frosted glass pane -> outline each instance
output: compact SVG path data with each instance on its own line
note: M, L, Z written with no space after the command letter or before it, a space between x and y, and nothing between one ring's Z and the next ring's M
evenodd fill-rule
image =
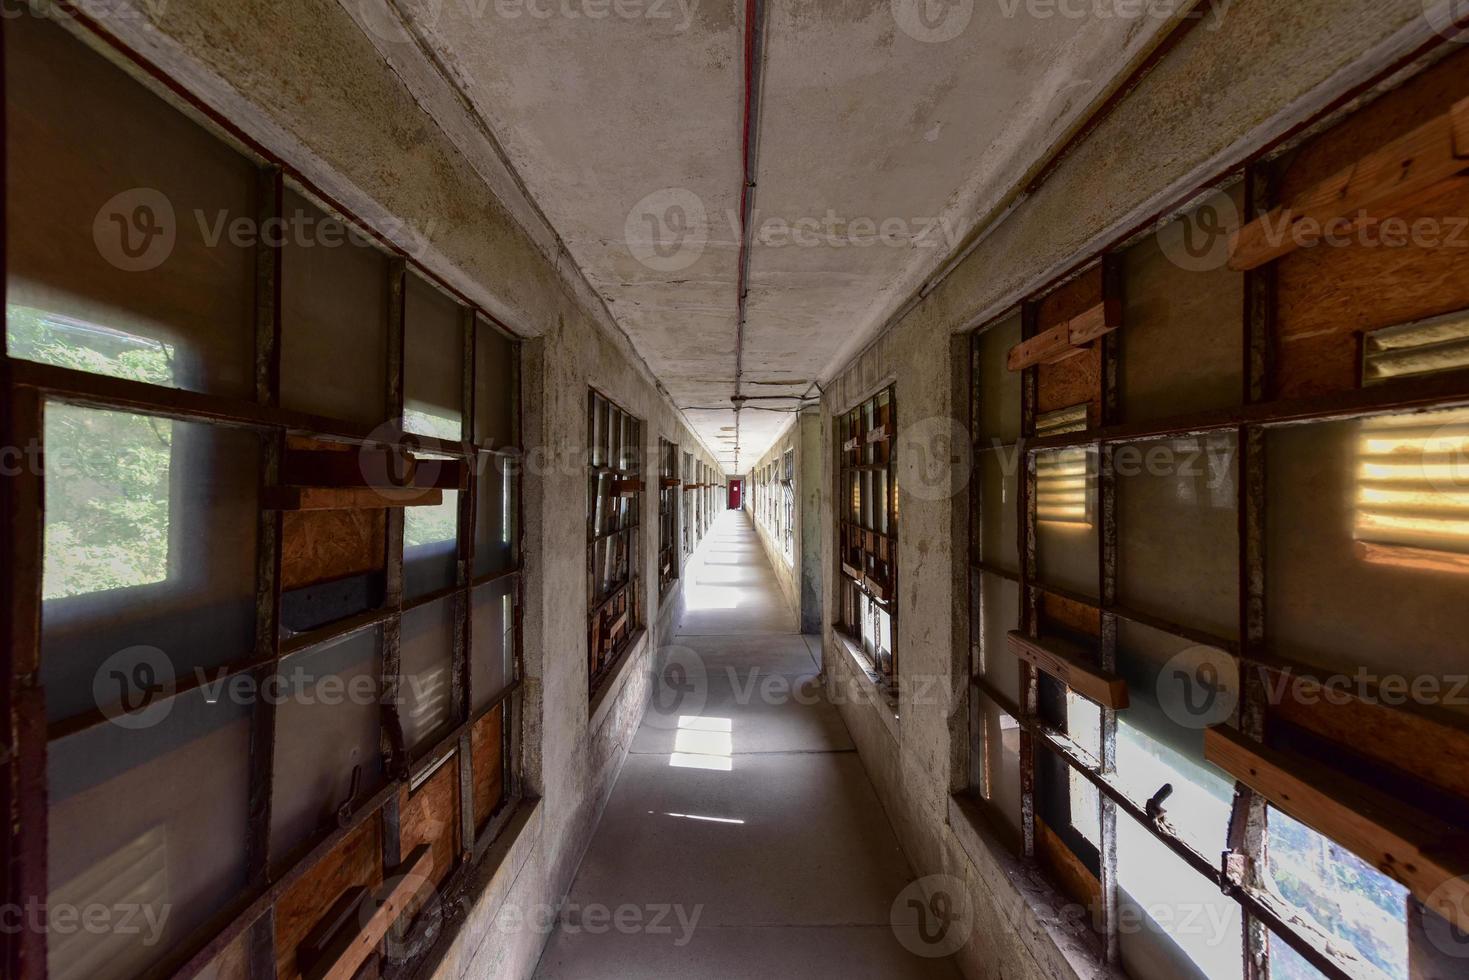
M165 659L174 676L243 659L253 652L259 438L252 432L47 402L44 426L47 471L43 587L42 680L46 687L48 717L55 721L95 708L94 677L115 653L129 662L108 665L125 671L137 657L127 651L142 647Z
M975 382L979 398L979 415L976 435L981 447L990 448L998 444L1011 444L1020 437L1021 373L1008 370L1008 351L1021 341L1021 317L1017 314L977 335L976 342L979 360Z
M478 576L510 569L517 563L516 551L518 532L518 502L515 496L515 480L507 478L506 468L515 464L512 458L482 454L477 461L479 478L476 523L474 574Z
M1019 671L1018 660L1008 647L1007 632L1018 629L1020 605L1018 582L988 573L981 575L981 607L982 625L981 672L992 686L1010 698L1013 704L1019 704Z
M463 310L456 302L411 273L407 284L404 353L405 387L404 431L455 441L463 439L463 369L464 351Z
M1019 572L1017 531L1020 454L1012 449L978 453L977 458L978 472L982 497L981 525L982 529L981 557L988 563L1009 571Z
M515 351L513 342L489 324L480 321L477 327L475 376L475 442L481 448L501 449L514 445L512 408L515 398L513 379Z
M1207 437L1118 445L1114 455L1118 504L1119 594L1122 605L1231 639L1238 635L1238 502L1236 437L1232 433Z
M473 706L478 709L489 703L513 680L513 633L514 621L512 600L513 578L490 583L475 590L473 595L472 642L471 647Z
M1243 184L1237 184L1228 194L1206 201L1195 211L1127 250L1123 255L1125 341L1121 344L1121 398L1126 419L1133 421L1156 419L1239 404L1243 396L1243 334L1239 324L1244 302L1244 274L1226 267L1219 234L1210 231L1216 219L1239 207Z
M1095 453L1087 451L1037 453L1037 519L1036 534L1038 579L1041 583L1089 596L1100 595L1100 581L1095 474Z
M244 398L254 396L254 244L228 231L231 222L254 218L255 169L244 159L44 17L11 17L4 33L7 113L7 328L12 356L168 386Z
M1140 980L1237 980L1243 975L1241 906L1199 875L1143 827L1121 813L1117 818L1120 921L1127 925L1120 932L1122 958L1128 976Z
M380 720L380 634L372 629L291 657L281 664L282 698L277 707L271 846L273 857L282 865L292 857L292 852L320 831L336 826L336 810L351 796L353 767L362 767L359 795L364 798L381 783Z
M143 714L127 717L139 726L126 729L110 721L48 746L49 835L48 900L53 916L68 908L137 906L141 930L131 934L118 929L99 933L74 928L66 933L57 919L48 944L48 973L58 980L110 980L138 975L242 893L245 883L250 705L225 696L210 704L203 689L155 702Z
M1377 480L1374 457L1381 455L1379 423L1345 422L1289 427L1270 432L1267 441L1268 480L1266 573L1269 626L1276 652L1287 658L1352 675L1361 667L1380 676L1455 675L1463 671L1463 638L1469 626L1469 603L1464 602L1466 580L1456 536L1432 533L1435 519L1452 510L1468 484L1464 477L1429 469L1442 454L1430 456L1406 442L1409 432L1431 433L1444 427L1458 439L1458 413L1419 414L1417 428L1397 434L1392 454L1403 471L1431 475L1426 486L1414 485L1439 514L1420 518L1411 507L1399 514L1410 527L1424 528L1424 536L1408 546L1373 540L1361 515L1378 504L1368 502L1367 491L1393 484ZM1413 638L1405 651L1404 637Z
M406 745L411 752L428 748L450 720L452 704L453 597L449 597L408 610L402 615L401 648L400 716Z
M281 384L281 404L288 409L370 424L383 422L386 410L388 260L384 254L368 244L363 237L289 188L284 197L284 215L296 230L287 235L283 251L282 296L283 306Z

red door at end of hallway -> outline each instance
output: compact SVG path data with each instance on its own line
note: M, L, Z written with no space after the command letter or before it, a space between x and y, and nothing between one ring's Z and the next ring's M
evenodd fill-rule
M741 506L742 479L731 479L728 484L728 509L733 510L738 510Z

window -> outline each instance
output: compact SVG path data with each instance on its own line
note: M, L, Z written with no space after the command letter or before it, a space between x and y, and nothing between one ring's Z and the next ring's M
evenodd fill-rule
M12 707L13 757L47 778L45 798L26 798L7 850L50 908L134 907L160 922L164 931L33 929L50 977L109 979L172 970L210 945L239 948L271 913L276 947L259 960L297 970L296 949L328 913L322 898L374 887L422 842L434 846L433 880L444 890L476 889L477 862L506 824L519 799L518 344L316 202L310 187L287 185L278 166L248 160L45 18L25 17L5 27L7 193L6 308L8 443L38 450L6 488L45 505L18 511L7 560L16 594L33 596L41 617L9 634L6 669L35 671L44 697ZM432 909L399 920L407 939L393 968L429 970L444 919ZM125 268L156 231L161 200L177 214L176 245L154 268ZM210 238L191 217L255 226L280 218L286 241ZM120 195L114 227L123 234L115 255L93 231L97 205ZM41 555L40 567L21 558L28 538ZM277 339L256 346L257 318ZM135 188L154 188L158 198L128 199ZM277 895L270 882L297 882Z
M1469 414L1460 408L1394 402L1392 379L1417 376L1426 361L1414 338L1452 368L1460 365L1461 331L1389 330L1367 335L1354 412L1342 412L1330 397L1285 399L1289 377L1258 376L1270 362L1239 349L1239 337L1260 351L1273 341L1242 329L1241 313L1256 317L1277 293L1247 288L1243 274L1226 269L1192 273L1165 259L1154 236L1142 239L975 334L970 356L974 468L970 485L970 789L1022 852L1054 871L1060 888L1101 913L1093 924L1111 960L1136 979L1248 976L1244 956L1267 958L1275 980L1410 976L1410 907L1424 898L1310 826L1321 814L1280 810L1207 748L1208 731L1245 725L1309 774L1361 778L1382 796L1424 802L1446 788L1382 775L1412 748L1347 743L1355 715L1267 694L1244 679L1275 670L1446 674L1457 661L1448 648L1464 621L1448 604L1469 561L1469 512L1461 463L1469 441ZM875 488L857 466L870 411L865 405L838 420L842 442L843 568L849 583L866 577ZM1120 328L1061 359L1010 371L1009 353L1017 344L1096 308L1121 312ZM1388 712L1381 724L1412 727L1411 715L1363 700L1350 710ZM1092 681L1126 683L1127 707L1120 711ZM871 615L872 599L848 584L846 601L859 618ZM1063 670L1024 655L1020 639L1069 662ZM1194 349L1223 376L1202 376L1184 354Z
M838 421L839 442L838 499L841 503L838 520L840 628L855 640L879 673L891 683L898 680L894 622L896 617L898 501L892 448L896 431L895 397L890 387L842 415Z
M796 482L795 478L795 449L787 449L783 455L781 465L782 470L780 516L782 550L787 563L794 563Z
M678 502L680 495L678 473L678 448L676 444L660 438L659 529L659 549L658 556L660 600L668 595L678 578L679 567L678 544Z
M589 612L588 670L590 687L594 692L640 631L642 603L640 544L642 423L594 390L588 400L588 429L590 444L588 497L588 546L587 553Z

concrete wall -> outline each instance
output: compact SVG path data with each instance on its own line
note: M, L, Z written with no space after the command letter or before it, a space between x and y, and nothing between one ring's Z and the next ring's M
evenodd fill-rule
M834 582L824 583L823 642L827 682L914 868L920 875L945 874L964 880L977 924L960 960L969 977L1042 978L1107 975L1096 963L1094 941L1058 920L1056 893L1014 858L958 793L967 784L967 455L955 450L954 492L919 468L914 446L967 445L967 334L1154 215L1179 206L1200 186L1435 36L1419 0L1235 0L1213 28L1195 27L1056 167L1046 181L989 231L953 270L826 386L822 407L823 443L831 457L833 418L890 381L896 384L900 494L898 640L903 689L896 710L884 703L832 627ZM821 548L826 568L835 563L832 465L829 458L821 490Z
M802 412L778 435L772 447L750 470L752 474L769 463L779 463L787 449L795 450L795 507L793 561L788 563L773 528L767 528L756 519L752 495L747 491L742 506L751 517L759 539L773 567L783 593L797 614L802 632L816 635L821 629L822 573L820 490L824 476L820 413L813 408Z
M438 977L524 977L532 972L549 933L525 919L538 905L553 905L566 893L649 698L652 666L677 603L657 609L657 493L642 494L643 560L646 635L591 704L587 678L586 597L587 397L591 385L644 421L645 473L655 488L660 435L714 467L716 458L692 432L605 311L535 226L521 202L492 195L482 166L425 115L400 66L390 67L345 6L326 0L200 0L185 4L93 4L90 27L56 15L79 37L152 85L146 73L98 40L107 36L164 73L323 193L338 201L524 339L522 365L525 466L523 771L526 794L536 797L494 847L483 872L489 883L439 969Z
M799 591L800 543L800 519L797 507L795 544L792 561L787 559L781 542L777 537L776 524L763 522L756 509L755 490L758 472L767 465L775 465L778 474L784 453L789 449L797 448L797 468L799 472L799 417L792 419L776 438L770 449L747 470L742 508L750 518L760 542L773 569L782 593L790 607L799 614L801 603ZM766 487L763 492L776 494L778 501L779 483Z

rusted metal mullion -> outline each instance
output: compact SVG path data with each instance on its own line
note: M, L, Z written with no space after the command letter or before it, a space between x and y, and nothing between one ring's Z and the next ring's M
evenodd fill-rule
M518 459L506 465L502 478L513 488L516 516L514 543L514 565L517 571L511 590L513 626L511 683L518 688L523 677L523 614L525 579L518 571L522 566L524 551L525 506L522 468ZM521 791L521 776L517 761L519 756L520 708L523 698L516 696L508 700L502 723L502 780L507 798L519 797ZM522 368L523 344L518 340L513 340L510 346L511 366L511 434L516 446L524 446L522 399L523 395Z
M1113 609L1117 603L1120 554L1116 471L1113 445L1100 445L1097 450L1099 514L1099 586L1102 611L1100 615L1099 667L1110 673L1117 673L1119 621ZM1116 808L1111 798L1099 793L1099 842L1100 922L1107 963L1121 963ZM1125 324L1122 328L1101 337L1101 426L1114 424L1121 420L1120 361ZM1100 772L1110 775L1116 770L1117 711L1109 707L1100 707ZM1123 307L1123 281L1121 255L1110 251L1103 258L1103 302Z
M1020 590L1020 630L1029 637L1039 637L1037 574L1037 547L1036 466L1034 454L1026 452L1019 456L1023 469L1019 475L1018 510L1018 545L1021 569ZM1020 719L1022 727L1019 743L1019 764L1021 787L1021 824L1023 851L1026 857L1034 857L1036 834L1036 748L1033 734L1026 723L1034 723L1037 714L1039 685L1036 668L1027 662L1019 664ZM1021 385L1021 440L1028 441L1034 437L1037 411L1038 368L1030 367L1023 371ZM1022 305L1022 340L1028 340L1037 333L1039 304L1032 299Z
M20 450L11 474L0 481L4 510L4 538L8 548L4 571L7 721L5 783L7 814L5 889L14 909L45 905L47 894L47 748L44 692L39 681L44 530L43 525L44 480L43 403L38 392L13 386L10 371L15 361L4 360L8 409L0 423L4 444ZM26 915L18 931L7 933L6 972L20 980L45 977L47 938L45 925Z
M278 669L281 647L280 627L283 513L261 507L267 489L278 485L285 446L284 430L265 432L261 446L256 557L255 661L262 665L255 673L255 690L262 693ZM248 831L246 851L247 880L253 885L265 881L269 875L276 726L276 699L257 695L253 702L249 755ZM257 403L270 409L280 405L282 305L282 244L263 234L255 248L254 316L255 324L255 383ZM281 221L284 189L280 167L266 166L257 171L257 221L263 229ZM255 980L266 980L274 975L273 959L270 974L251 973Z
M399 507L386 511L384 595L384 606L391 614L382 626L381 745L386 770L393 779L406 779L409 763L400 715L401 685L401 619L403 604L403 548L404 514ZM389 263L388 284L388 345L385 388L387 420L384 427L395 440L401 440L404 402L404 360L406 317L407 266L403 259L395 259ZM385 833L385 867L398 862L386 862L387 854Z
M1262 742L1265 736L1267 696L1261 671L1252 663L1265 653L1265 558L1266 478L1265 469L1266 429L1245 425L1236 432L1236 451L1239 457L1238 490L1240 636L1239 703L1235 724L1248 737ZM1274 396L1274 355L1277 284L1276 264L1269 263L1244 274L1243 330L1246 404L1265 403ZM1236 877L1244 887L1257 888L1263 884L1263 863L1266 855L1268 810L1265 799L1248 786L1237 784L1223 873ZM1269 933L1265 922L1246 908L1242 924L1242 951L1245 980L1269 980ZM1245 220L1253 220L1274 207L1276 186L1274 166L1262 161L1245 169Z
M477 393L475 383L478 322L474 309L466 309L464 313L462 391L462 432L466 447L471 453L465 487L459 498L456 581L460 588L456 603L453 648L451 709L456 718L468 722L471 716L472 694L472 644L473 594L470 587L475 557L475 528L481 457L473 453L478 434L474 431ZM459 780L460 862L471 860L474 837L472 737L467 730L460 738L457 762Z
M1100 795L1110 799L1114 806L1164 845L1195 872L1219 888L1224 896L1238 903L1247 917L1252 917L1277 935L1330 980L1356 980L1340 964L1313 946L1290 927L1285 918L1262 899L1259 894L1231 882L1201 854L1175 834L1164 831L1148 817L1146 811L1131 800L1112 778L1087 763L1081 750L1068 736L1053 729L1037 719L1022 722L1022 731L1029 729L1044 742L1073 770L1078 772L1098 789Z

